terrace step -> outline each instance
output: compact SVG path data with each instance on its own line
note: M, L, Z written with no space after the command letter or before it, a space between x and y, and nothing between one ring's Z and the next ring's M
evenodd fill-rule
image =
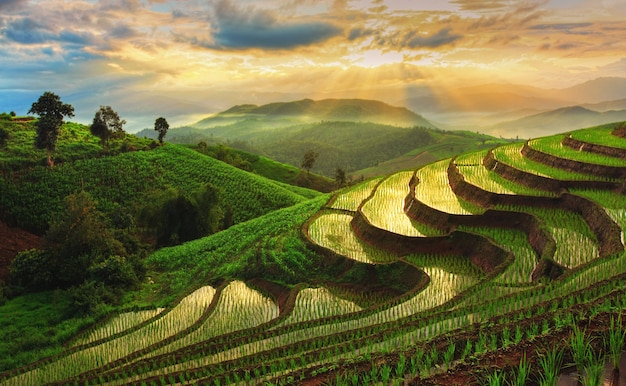
M522 149L522 154L526 157L549 166L573 172L583 173L602 177L610 179L622 179L626 178L626 160L585 152L578 151L568 147L564 147L561 143L563 136L556 136L527 141Z
M490 150L483 160L484 166L505 178L516 183L524 185L534 189L545 190L557 194L573 189L617 190L621 187L622 183L615 181L599 180L594 176L568 172L553 168L549 166L536 162L524 157L521 152L523 145L516 144L503 146ZM510 152L509 148L516 149ZM570 179L559 179L558 177L565 178ZM523 169L519 166L523 165Z
M565 210L580 214L598 239L600 256L606 256L621 252L625 249L621 242L621 229L610 217L599 204L579 196L568 193L563 193L557 197L541 197L495 193L485 190L466 181L455 162L451 162L448 169L451 186L455 193L464 198L485 207L508 206L520 206L554 208Z
M613 147L602 145L586 142L573 138L571 134L563 139L562 144L574 150L584 152L588 152L615 158L626 159L626 149Z

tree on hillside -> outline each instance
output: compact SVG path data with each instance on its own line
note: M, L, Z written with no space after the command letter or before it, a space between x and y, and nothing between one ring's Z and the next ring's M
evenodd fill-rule
M149 199L140 216L142 222L156 235L156 242L158 247L175 245L209 235L218 231L224 217L224 213L219 189L208 183L190 194L172 189L161 192Z
M158 138L159 142L162 146L163 140L169 128L169 125L165 118L161 117L160 117L155 121L155 125L154 130L158 132Z
M304 155L302 160L301 167L307 170L307 174L309 174L311 169L314 165L319 154L312 150L308 150Z
M47 162L50 167L54 165L51 154L55 150L60 128L63 123L63 117L74 117L74 107L69 104L62 103L59 96L51 92L46 91L39 97L38 101L33 103L27 114L37 114L40 117L36 124L36 128L37 134L35 138L35 146L40 149L47 149Z
M92 134L100 138L102 144L106 146L107 150L109 149L109 139L120 139L124 137L125 133L122 126L127 123L125 120L121 120L117 112L116 112L109 106L100 106L99 110L95 114L90 130Z
M338 167L336 168L335 177L335 181L337 188L340 188L346 185L347 180L345 171L342 168Z
M139 257L130 254L127 246L133 246L129 239L132 235L124 237L113 229L109 220L104 213L97 209L97 204L87 192L82 191L65 197L63 206L59 212L54 215L49 229L43 239L43 249L29 251L18 255L11 265L11 281L15 284L33 289L67 288L73 286L81 286L87 281L95 281L101 284L116 287L131 286L137 282L140 271Z

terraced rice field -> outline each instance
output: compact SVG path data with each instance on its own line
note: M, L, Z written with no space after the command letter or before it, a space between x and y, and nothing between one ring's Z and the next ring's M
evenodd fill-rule
M468 154L358 185L340 192L303 227L303 238L332 264L356 261L367 264L367 274L374 278L390 265L406 267L389 280L403 280L402 274L420 270L427 278L409 290L365 308L320 286L294 287L285 307L242 281L226 281L220 288L202 287L170 309L122 315L85 334L67 352L16 372L0 375L1 384L130 384L291 385L490 384L495 377L526 384L520 360L522 353L530 365L528 384L548 376L548 369L540 365L549 347L561 348L567 361L554 365L557 378L565 369L563 363L573 363L572 337L581 327L597 352L609 355L609 343L599 344L612 331L624 332L622 324L609 324L626 314L626 256L623 243L626 224L626 199L622 189L607 190L593 175L570 171L562 165L563 159L586 163L601 161L608 165L625 165L618 157L592 155L560 144L565 135L530 141L529 145L548 154L541 162L525 157L522 144L509 144L493 150L494 158L517 170L519 174L484 167L488 151ZM563 188L559 193L533 188L513 177L530 174L556 180L577 180L591 182L587 188ZM595 129L598 133L576 132L577 140L603 137L602 143L626 150L626 139L611 135L608 129ZM429 213L424 224L403 212L411 199ZM592 357L604 367L605 357ZM432 228L434 224L446 223L446 227ZM579 371L582 380L590 373ZM410 196L412 182L416 193Z

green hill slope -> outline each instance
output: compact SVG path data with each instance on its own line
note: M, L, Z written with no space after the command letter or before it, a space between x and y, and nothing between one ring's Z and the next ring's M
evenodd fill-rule
M301 101L263 105L243 105L237 106L188 126L171 129L168 134L168 140L177 143L196 144L203 141L209 144L223 143L299 167L305 153L311 149L320 155L311 171L333 178L337 168L341 168L349 174L360 175L359 170L369 168L434 144L449 145L453 149L445 154L479 149L481 144L496 140L496 138L484 135L475 135L476 147L469 144L469 136L463 132L443 132L419 115L405 108L391 106L381 102L368 100L330 100L314 101L306 99ZM154 137L154 133L144 129L138 136ZM456 145L460 142L467 145L461 149ZM387 168L385 173L400 170Z
M586 381L592 364L603 374L609 356L619 364L624 345L626 254L624 240L626 198L622 184L626 173L626 129L623 124L612 124L464 154L370 181L300 203L236 225L211 236L155 252L147 258L151 274L141 290L128 295L121 311L78 335L79 327L87 322L59 312L67 311L63 292L53 292L32 301L39 307L48 300L44 321L24 334L15 324L29 310L24 298L8 300L0 309L5 318L0 329L0 364L6 369L32 362L14 371L0 373L0 382L7 385L72 384L359 384L485 384L494 380L528 385L553 373L571 379L574 363ZM553 349L563 352L563 362L541 366ZM525 361L531 364L529 377L522 380ZM582 346L586 357L577 359L576 346Z
M0 213L2 217L27 229L41 232L47 228L51 215L59 209L65 196L83 189L91 194L98 202L101 209L108 211L118 208L135 213L152 194L171 187L188 193L209 182L221 189L224 204L231 209L234 222L242 222L280 208L293 205L306 199L302 194L310 197L318 194L312 191L272 181L252 173L246 172L182 146L171 144L149 150L125 152L112 156L102 156L101 148L89 138L87 127L72 126L75 134L72 138L61 138L56 154L57 164L53 169L41 166L32 166L41 155L29 155L23 159L16 158L16 149L32 149L28 143L29 136L23 133L26 129L22 126L10 132L11 139L8 146L0 150L0 158L14 167L21 165L21 170L12 172L6 167L0 175ZM74 143L74 137L84 137L89 139L88 146ZM74 150L80 148L80 152Z

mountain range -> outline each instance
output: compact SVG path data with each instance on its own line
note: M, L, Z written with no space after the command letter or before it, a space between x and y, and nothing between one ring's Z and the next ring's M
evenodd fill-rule
M300 166L304 153L311 150L319 155L311 171L333 177L337 168L353 173L411 153L410 160L423 151L437 147L437 156L425 157L424 160L440 159L454 152L479 148L487 145L496 139L491 136L465 132L443 132L422 116L403 107L396 107L379 101L356 99L329 99L317 101L304 99L299 101L274 103L263 105L237 105L187 126L169 130L166 139L170 142L196 145L203 140L206 144L225 143L233 147L269 157L278 161ZM152 130L146 129L136 135L154 138L156 133Z

